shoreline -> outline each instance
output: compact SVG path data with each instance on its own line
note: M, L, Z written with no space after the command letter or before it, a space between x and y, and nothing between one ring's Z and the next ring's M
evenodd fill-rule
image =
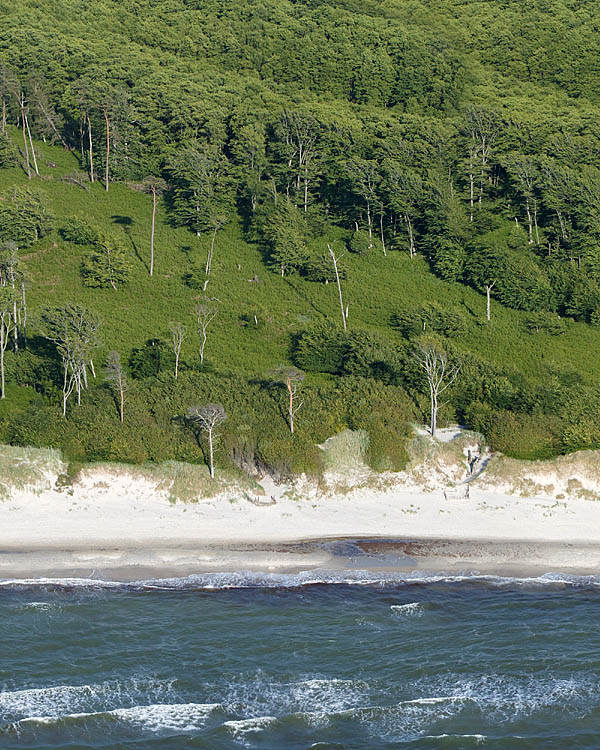
M213 497L199 498L203 473L190 474L191 498L184 502L173 491L173 467L94 466L83 469L68 486L57 481L66 467L54 456L36 449L24 459L36 469L27 483L0 486L0 580L16 578L75 577L131 581L239 571L290 573L315 570L469 571L520 577L555 572L579 575L600 575L600 480L595 473L600 454L578 454L565 461L521 466L500 457L469 484L469 494L445 491L464 476L464 455L474 439L467 432L457 437L450 430L447 443L427 443L433 454L402 474L373 475L360 463L353 464L343 473L329 476L323 486L300 479L294 484L277 485L267 476L255 485L261 494L254 494L234 483L224 483ZM18 451L4 447L6 462L24 460Z
M294 574L309 572L339 575L363 571L371 575L439 573L523 578L532 578L551 573L578 576L600 575L600 547L597 543L578 541L482 540L416 538L402 539L370 536L327 538L275 543L221 543L195 547L147 545L125 548L111 546L70 548L53 547L0 549L0 581L78 579L102 582L135 582L185 578L196 575L237 573Z

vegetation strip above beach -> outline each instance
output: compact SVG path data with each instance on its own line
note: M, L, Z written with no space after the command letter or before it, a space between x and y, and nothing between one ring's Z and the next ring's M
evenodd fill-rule
M438 424L456 420L484 434L491 447L514 457L533 459L600 447L600 394L597 383L600 307L600 211L598 38L593 34L600 12L591 1L512 4L375 1L232 3L191 0L121 2L58 0L49 7L26 0L2 4L0 47L0 354L4 397L0 402L0 443L61 449L69 461L182 462L210 464L211 473L268 471L278 478L323 473L323 441L348 428L358 433L367 462L376 470L403 468L412 424L432 419L430 356L441 357L447 377L439 389Z

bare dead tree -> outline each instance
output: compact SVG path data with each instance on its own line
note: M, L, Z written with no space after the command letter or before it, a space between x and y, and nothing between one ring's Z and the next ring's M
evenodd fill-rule
M308 210L309 188L311 180L315 178L318 168L316 164L319 129L318 123L312 116L293 110L286 110L282 115L279 126L282 132L287 148L287 166L291 173L295 172L294 181L294 187L296 194L302 202L304 213Z
M177 381L178 375L180 355L182 344L187 331L186 327L180 323L170 323L169 329L171 336L172 347L175 357L175 363L174 376Z
M214 478L214 444L216 440L215 430L225 421L227 415L222 405L218 404L209 404L204 406L195 406L189 409L187 413L187 419L207 434L209 446L209 468L211 478Z
M2 101L1 110L1 130L3 134L6 134L7 112L10 94L14 92L18 85L16 75L11 67L2 62L0 65L0 97Z
M5 400L5 368L4 357L9 341L10 335L15 327L15 322L13 318L13 305L14 291L9 287L4 287L0 289L0 382L0 398Z
M288 394L288 423L291 433L294 434L296 415L303 405L303 401L298 401L298 391L305 376L303 372L293 367L287 367L282 365L272 371L273 381L284 384Z
M16 88L14 93L18 103L20 113L20 117L23 141L23 154L25 161L25 169L28 179L31 179L31 168L29 144L27 138L26 119L25 115L26 101L24 92L19 88Z
M195 310L196 314L199 338L200 338L199 349L200 362L203 363L208 331L210 324L218 314L218 309L213 298L206 301L208 302L198 304Z
M30 96L33 114L35 118L36 125L36 129L46 143L47 136L51 142L60 141L63 147L67 148L67 144L62 136L61 131L64 125L64 120L54 107L47 92L39 78L34 76L29 79L28 87L30 91Z
M212 267L212 263L217 232L225 226L227 219L227 215L223 213L218 215L216 213L213 217L213 223L211 241L207 255L207 259L205 267L205 272L206 278L203 289L205 291L207 287Z
M14 325L12 329L13 339L13 347L16 354L18 350L20 336L24 337L27 311L26 300L26 278L23 270L16 243L9 241L0 246L0 287L9 287L13 290L12 299L13 308L12 315Z
M431 435L435 438L437 425L437 416L440 405L440 396L456 381L461 369L460 362L451 362L446 351L436 341L425 341L418 344L413 356L417 362L424 370L428 383L430 394L430 423Z
M99 320L89 311L76 305L69 304L64 307L44 310L41 314L41 319L43 326L43 335L55 344L63 365L63 416L66 416L66 409L68 398L76 388L78 405L81 403L81 394L82 388L87 386L87 370L88 364L94 374L92 355L99 338L98 334Z
M124 420L124 396L128 386L127 377L121 362L119 353L113 350L108 355L105 373L106 379L118 400L119 406L119 412L121 424Z
M342 320L344 331L347 327L348 307L344 308L343 298L338 266L338 262L341 256L336 257L334 251L329 243L327 247L333 263L338 291Z
M154 253L155 223L158 198L162 195L167 188L167 184L163 179L152 176L148 176L140 183L131 185L132 188L146 193L152 195L152 215L151 224L150 247L150 260L149 275L153 277L154 263Z

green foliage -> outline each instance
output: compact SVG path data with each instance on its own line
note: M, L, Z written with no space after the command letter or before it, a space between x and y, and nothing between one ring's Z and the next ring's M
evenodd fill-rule
M343 369L343 365L348 339L348 335L338 327L330 323L324 322L316 324L312 327L301 332L296 336L294 344L294 362L301 368L309 372L319 372L339 374Z
M0 240L14 242L20 247L29 247L35 242L46 235L51 230L53 219L47 208L45 198L39 193L27 188L14 188L0 199Z
M437 304L428 304L414 308L407 308L391 316L391 325L396 328L407 338L420 335L427 332L433 332L448 337L454 337L463 335L468 330L464 317L461 313L449 310L445 310Z
M349 243L349 248L351 252L360 255L365 255L373 249L374 245L372 238L370 238L368 232L360 230L354 232Z
M101 232L87 221L84 217L78 216L67 217L60 227L60 235L67 241L79 245L94 245L101 241Z
M567 328L565 320L554 314L541 312L529 315L524 318L525 329L530 333L546 333L554 336L566 333Z
M548 458L556 455L560 448L560 420L547 414L521 414L508 411L495 411L480 404L474 404L471 410L469 423L472 428L484 430L492 448L502 452L511 457L530 460L538 460Z
M402 465L406 414L420 415L425 407L424 385L397 332L410 339L424 331L448 338L463 362L463 374L447 397L446 414L480 423L492 440L515 454L532 456L597 445L594 423L582 406L587 398L595 411L600 298L600 191L597 66L599 10L591 3L466 3L286 2L237 4L197 0L121 3L118 24L105 24L115 11L107 0L88 2L22 0L4 8L0 55L14 66L7 84L7 136L0 136L0 242L16 242L27 278L27 329L17 353L7 351L8 398L15 402L1 417L3 435L16 442L58 445L80 460L203 461L202 447L178 419L192 403L223 403L228 414L219 461L251 470L267 467L282 476L296 471L321 472L317 442L353 424L369 433L369 462L380 468ZM118 423L109 393L91 382L64 421L58 412L62 382L61 358L40 335L40 311L48 306L86 308L103 320L104 342L96 344L98 359L115 349L134 375L123 426ZM281 391L261 384L267 371L291 360L308 373L295 436L288 434ZM194 310L215 250L207 293L219 302L219 315L208 331L210 366L194 371L198 348ZM13 77L24 85L39 174L26 178ZM170 345L161 341L173 320L188 326L182 352L187 367L175 383ZM344 304L349 306L349 330L341 331L338 292L326 245L350 244L340 268ZM482 325L487 288L496 300L490 325ZM161 185L155 215L147 175ZM151 225L156 252L155 274L149 275ZM351 413L356 401L363 405L360 419ZM98 183L108 171L109 189ZM387 398L399 420L382 404Z
M18 164L19 156L18 151L14 144L7 136L0 132L0 168L12 167Z
M160 339L148 339L142 347L134 348L131 353L128 362L132 377L138 379L151 378L155 377L161 372L166 370L173 371L175 363L175 356L172 350L166 342Z
M86 286L100 288L111 288L115 290L126 283L130 275L131 265L128 255L121 241L106 233L100 232L92 248L85 257L81 265L81 275Z

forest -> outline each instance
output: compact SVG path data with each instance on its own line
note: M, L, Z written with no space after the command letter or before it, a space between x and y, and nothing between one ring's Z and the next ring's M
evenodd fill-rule
M268 471L278 478L323 472L320 443L342 429L365 430L367 462L377 471L402 469L412 424L430 419L430 393L422 352L439 352L453 376L440 400L438 423L459 422L484 434L493 448L520 458L537 459L600 446L600 392L597 379L600 339L600 7L589 0L496 0L247 0L243 5L219 0L0 0L3 22L0 32L0 443L58 447L76 465L88 461L210 461L223 469L245 472Z

